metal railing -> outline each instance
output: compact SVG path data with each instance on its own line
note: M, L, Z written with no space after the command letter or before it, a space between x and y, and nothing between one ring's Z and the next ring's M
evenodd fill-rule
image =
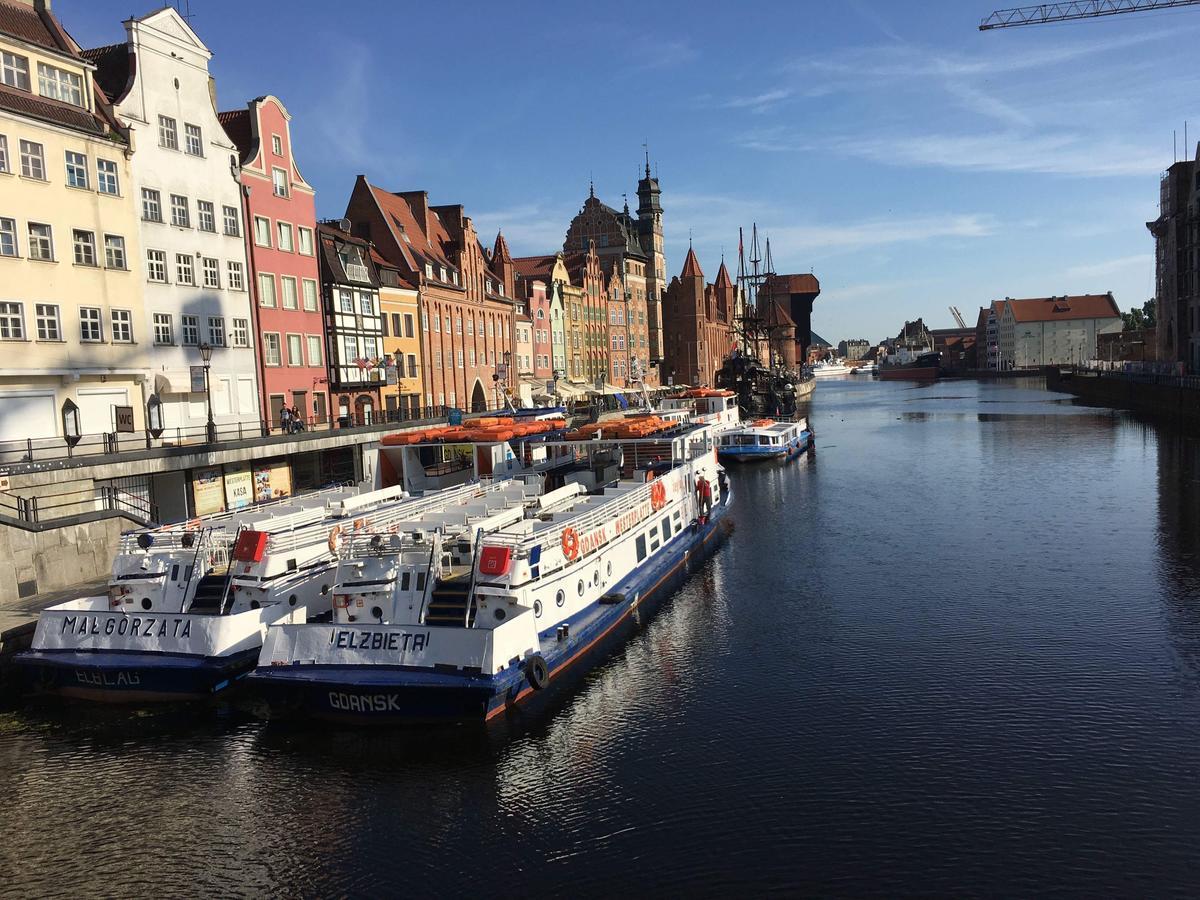
M387 425L434 419L444 419L449 411L445 405L425 408L381 411L370 416L350 415L319 420L308 418L295 425L284 426L277 420L246 420L230 423L215 423L214 430L215 441L210 442L206 425L166 428L157 439L146 430L130 433L99 433L83 435L72 447L62 437L34 438L0 442L0 465L54 461L86 456L103 456L165 448L219 444L282 436L299 439L352 429L376 429Z
M1072 368L1075 373L1088 376L1121 381L1179 388L1200 391L1200 376L1171 374L1153 371L1121 370L1111 370L1100 367Z
M157 507L145 496L128 492L110 485L94 485L90 487L39 496L25 497L8 493L0 493L0 513L23 522L37 523L97 512L109 511L127 515L135 519L155 523L158 518Z

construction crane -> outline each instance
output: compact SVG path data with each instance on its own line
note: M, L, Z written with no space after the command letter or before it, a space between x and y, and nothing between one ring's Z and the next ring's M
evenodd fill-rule
M1061 2L999 10L982 20L979 29L983 31L994 29L1061 22L1122 14L1200 5L1200 0L1074 0L1074 2Z
M968 327L959 310L956 306L950 306L949 309L957 324L960 329L964 329Z

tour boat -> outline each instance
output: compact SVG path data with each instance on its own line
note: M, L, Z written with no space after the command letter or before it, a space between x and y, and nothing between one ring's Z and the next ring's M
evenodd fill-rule
M400 487L367 492L339 491L269 505L125 535L115 561L107 595L81 598L47 608L39 615L30 649L14 657L33 691L108 702L138 702L206 697L224 690L254 667L267 625L283 622L300 623L331 610L332 576L342 535L455 502L454 490L412 499Z
M814 377L819 378L838 376L849 374L852 369L837 359L830 359L821 361L812 367L812 373Z
M858 366L853 370L855 374L872 375L876 373L878 369L876 362L869 362Z
M669 411L682 410L690 413L690 420L696 423L709 424L713 425L718 433L730 428L735 428L742 422L737 396L732 390L704 388L693 388L674 395L668 395L661 400L656 411Z
M811 446L812 434L804 417L794 421L783 421L764 419L747 423L738 428L724 432L719 436L717 450L719 459L734 462L746 462L785 458L789 460L796 458Z
M713 426L668 427L639 436L577 441L599 459L590 471L613 473L590 488L575 480L549 491L536 478L521 482L522 497L497 505L480 500L467 508L425 517L382 532L369 528L355 533L342 550L335 590L333 623L284 623L268 627L258 665L246 682L274 714L366 723L487 721L518 707L529 708L559 693L652 615L676 580L706 557L725 536L731 498L724 473L716 461Z

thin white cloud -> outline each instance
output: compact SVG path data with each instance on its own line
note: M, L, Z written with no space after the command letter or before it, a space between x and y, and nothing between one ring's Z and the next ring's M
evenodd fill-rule
M496 210L475 213L472 217L478 235L485 246L490 247L497 233L502 231L513 255L524 256L546 254L561 250L566 231L574 212L566 208L550 209L547 205L539 203L529 203Z
M1065 273L1068 277L1080 279L1085 278L1102 278L1132 270L1153 271L1155 263L1153 254L1144 253L1091 263L1075 265L1066 269Z

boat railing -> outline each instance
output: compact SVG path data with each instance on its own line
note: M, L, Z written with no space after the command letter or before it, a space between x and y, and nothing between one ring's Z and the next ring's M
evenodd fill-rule
M435 530L430 537L430 553L422 595L421 602L417 618L419 624L425 624L426 609L431 592L438 576L438 566L441 556L441 532Z

